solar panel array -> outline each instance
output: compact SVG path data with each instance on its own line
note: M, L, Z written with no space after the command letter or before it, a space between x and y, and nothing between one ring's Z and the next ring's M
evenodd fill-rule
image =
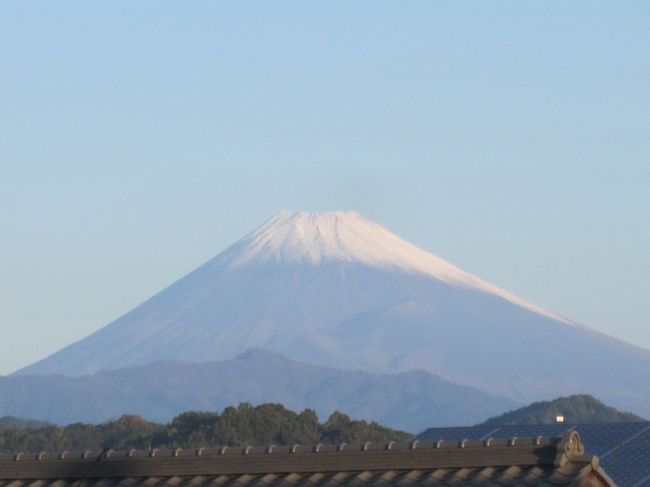
M587 452L598 456L601 464L609 476L621 487L650 487L650 422L636 422L631 423L580 424L576 425L567 424L488 426L441 428L431 428L418 435L418 439L427 441L468 439L473 440L483 440L489 438L534 437L539 436L556 437L568 430L578 431L586 448Z

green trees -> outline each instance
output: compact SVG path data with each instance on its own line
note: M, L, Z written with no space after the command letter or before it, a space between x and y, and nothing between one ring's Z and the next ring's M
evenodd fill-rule
M208 412L187 412L175 417L168 425L162 425L149 422L138 416L124 416L115 421L98 425L74 424L64 427L53 426L32 430L0 427L0 452L69 451L136 448L140 449L157 448L188 448L226 446L255 446L328 443L345 443L404 441L412 436L408 433L387 428L373 422L354 420L340 412L333 413L324 424L319 423L315 410L306 409L299 413L287 409L279 404L263 404L255 406L245 402L236 407L228 407L221 414Z

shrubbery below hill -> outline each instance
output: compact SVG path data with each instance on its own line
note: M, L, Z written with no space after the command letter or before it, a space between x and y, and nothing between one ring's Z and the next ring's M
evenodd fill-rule
M309 409L296 413L278 404L263 404L255 407L248 403L243 403L236 407L228 407L221 413L186 412L176 417L167 425L149 422L138 416L124 416L117 420L97 425L79 423L63 427L53 425L37 429L20 429L0 426L0 451L5 452L71 451L100 450L107 448L118 450L130 448L144 449L155 448L190 448L218 446L254 446L329 443L345 443L404 441L413 436L408 433L384 427L375 422L355 420L340 412L333 413L324 423L320 423L315 412Z

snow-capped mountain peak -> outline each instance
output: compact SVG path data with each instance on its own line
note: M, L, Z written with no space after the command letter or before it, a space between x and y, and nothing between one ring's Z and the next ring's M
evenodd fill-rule
M296 212L282 211L233 246L226 254L230 260L230 268L236 268L250 263L289 262L316 265L326 261L335 260L366 265L387 270L424 274L453 285L475 288L499 296L534 312L569 323L567 319L489 283L402 239L392 232L352 211L345 212L341 211L314 213L304 211Z

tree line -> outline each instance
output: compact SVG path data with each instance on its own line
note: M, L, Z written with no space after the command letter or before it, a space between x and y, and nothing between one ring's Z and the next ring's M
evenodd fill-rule
M340 412L333 412L324 423L320 423L314 410L306 409L298 413L287 409L279 404L262 404L255 407L249 403L242 403L235 407L228 407L221 414L212 412L188 412L178 415L168 425L150 422L139 416L126 415L116 420L96 425L79 423L69 425L64 427L53 425L32 429L0 426L0 452L7 453L24 452L101 450L107 448L115 450L165 448L188 448L230 446L256 446L329 443L347 443L405 441L412 437L410 433L391 429L374 422L355 420Z

